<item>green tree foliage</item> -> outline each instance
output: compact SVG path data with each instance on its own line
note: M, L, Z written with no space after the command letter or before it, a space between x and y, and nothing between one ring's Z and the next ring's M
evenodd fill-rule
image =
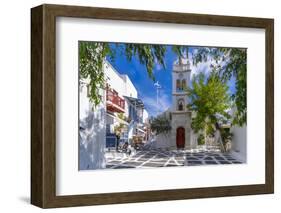
M212 74L207 78L203 72L194 77L191 83L192 87L188 89L190 100L188 107L191 110L195 112L196 116L192 118L192 128L195 132L199 132L201 130L205 130L205 134L212 134L212 128L216 122L225 122L230 116L227 111L230 109L231 105L230 96L228 93L228 87L226 83L222 82L218 76L214 74Z
M233 133L231 133L229 128L223 128L219 131L221 132L221 137L224 144L225 145L227 141L231 141L232 137L233 137Z
M150 122L150 126L152 131L157 133L155 134L157 135L161 133L165 133L164 134L168 133L171 129L170 120L163 115L160 115L156 117L151 119Z
M107 43L85 42L79 42L79 66L80 78L84 78L85 79L89 78L90 80L89 85L90 91L90 100L94 103L92 104L97 105L101 102L101 98L99 94L99 90L100 88L104 88L105 76L103 70L103 62L104 58L108 55L112 55L113 54L108 44Z
M80 77L85 79L89 78L90 80L89 87L90 85L90 98L94 105L98 105L101 101L101 98L99 94L99 89L105 87L105 76L103 70L103 63L105 58L108 57L114 61L114 59L117 53L125 55L127 60L131 61L133 57L137 58L141 64L143 64L146 68L148 76L155 82L155 78L153 72L154 67L158 64L164 68L166 67L164 59L167 49L167 45L140 44L114 44L94 42L80 41L79 44L79 65ZM182 56L183 52L187 51L187 46L173 46L172 49L177 55Z
M204 145L205 144L205 140L203 134L199 134L197 141L198 145Z
M120 137L121 137L123 130L124 132L125 124L120 122L116 127L115 125L114 132L114 133ZM125 121L126 117L125 117L124 113L118 113L117 116L119 119Z
M246 85L247 79L247 54L246 49L234 48L202 48L200 47L194 51L193 58L193 62L195 65L201 62L205 62L211 60L214 62L211 66L212 72L219 76L220 80L224 82L228 81L233 77L235 80L235 85L236 91L231 97L234 102L237 109L235 113L233 123L241 126L246 123L247 117L247 83Z

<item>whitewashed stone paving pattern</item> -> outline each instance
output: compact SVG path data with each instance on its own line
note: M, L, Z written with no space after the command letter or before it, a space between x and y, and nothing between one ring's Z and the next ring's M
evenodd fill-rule
M216 151L207 152L205 151L201 151L193 153L186 151L168 151L157 149L153 149L151 150L145 150L139 151L134 155L130 156L124 153L117 153L113 155L107 155L107 163L106 168L114 169L129 168L148 168L161 167L184 166L193 166L208 165L231 164L239 164L243 163L234 158L231 154L227 153L223 153Z

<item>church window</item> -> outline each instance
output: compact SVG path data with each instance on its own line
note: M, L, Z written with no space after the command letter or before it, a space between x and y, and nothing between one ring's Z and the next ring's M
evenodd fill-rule
M180 89L181 87L181 83L179 79L177 79L176 84L176 89L177 91L182 89Z
M186 89L186 80L184 78L182 81L182 86L181 84L182 90Z
M178 109L179 111L183 111L184 107L184 102L181 98L178 102Z

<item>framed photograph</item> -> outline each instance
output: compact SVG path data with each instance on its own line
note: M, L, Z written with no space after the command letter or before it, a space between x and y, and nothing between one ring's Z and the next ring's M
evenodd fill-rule
M42 5L31 9L31 204L44 208L171 200L274 193L274 19L207 15L73 6L57 5Z

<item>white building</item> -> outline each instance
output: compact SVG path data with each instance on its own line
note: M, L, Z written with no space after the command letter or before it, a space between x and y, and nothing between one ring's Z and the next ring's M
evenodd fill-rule
M231 151L234 156L240 160L240 161L245 162L247 161L247 127L245 123L243 126L233 126L230 128L230 132L233 134L231 142ZM231 111L233 117L237 109L235 106Z
M190 76L191 72L190 65L188 59L182 58L177 59L173 64L172 79L172 107L167 111L162 114L170 120L172 129L170 133L157 135L156 142L155 146L159 148L164 148L175 149L180 148L185 149L192 148L197 145L191 140L192 136L191 123L191 111L188 110L186 106L188 102L188 93L185 89L189 86L190 80Z
M125 125L126 132L125 130L123 137L130 138L137 134L146 134L146 132L142 129L144 121L148 121L148 114L142 102L138 97L137 91L133 84L127 75L122 75L115 70L109 62L105 59L103 67L106 78L106 89L100 89L100 95L102 99L101 103L98 106L94 107L89 98L89 79L79 79L79 152L79 170L96 169L105 168L106 164L105 154L107 142L111 140L115 143L116 137L114 134L114 127L121 123ZM118 116L119 113L123 114L126 119L120 119Z
M106 115L105 106L105 91L100 89L100 93L102 100L100 104L94 108L92 104L89 99L89 85L88 87L89 80L87 79L85 80L80 80L79 83L79 170L92 169L96 169L105 168L106 163L105 156L105 113Z
M105 60L104 66L105 74L107 78L107 99L106 97L107 115L106 121L107 127L107 136L109 140L109 135L114 133L114 128L121 123L125 125L123 137L129 140L135 135L142 134L146 134L142 127L145 122L148 122L148 114L144 107L143 102L138 98L138 94L136 89L130 79L127 75L121 74L117 71L114 68L109 62ZM122 120L118 117L118 113L123 113L126 119Z
M145 123L148 123L149 122L148 118L149 120L149 115L146 109L144 109L143 112L143 117L142 115L143 121L141 122Z
M106 117L107 131L113 133L114 131L114 127L118 125L121 122L127 126L129 125L129 120L120 120L117 115L119 113L123 113L126 118L129 118L130 107L130 103L124 98L127 97L137 98L138 94L136 89L127 75L122 75L116 71L112 65L107 61L105 60L104 64L104 68L106 77L106 85L107 83L106 92L106 101L107 115Z

